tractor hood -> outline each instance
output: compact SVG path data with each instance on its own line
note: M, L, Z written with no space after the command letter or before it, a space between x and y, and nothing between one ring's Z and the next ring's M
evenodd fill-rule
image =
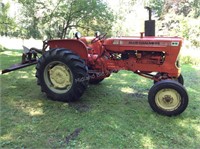
M146 50L144 49L148 50L149 48L153 49L169 47L176 47L180 49L180 48L182 45L182 38L176 37L120 37L118 38L109 38L104 41L104 45L107 50L111 51L115 51L122 52L125 50Z

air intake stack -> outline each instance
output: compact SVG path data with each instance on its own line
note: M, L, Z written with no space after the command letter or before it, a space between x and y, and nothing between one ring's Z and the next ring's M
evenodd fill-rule
M145 36L155 36L155 20L151 20L152 11L150 7L145 7L145 10L146 8L149 12L149 20L146 20L145 23Z

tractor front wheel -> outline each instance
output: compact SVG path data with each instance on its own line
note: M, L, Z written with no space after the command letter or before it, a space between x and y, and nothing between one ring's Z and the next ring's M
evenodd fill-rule
M38 61L36 68L37 69L36 76L38 80L38 84L41 86L41 90L47 94L47 97L51 98L52 100L65 101L74 101L80 98L87 87L88 81L88 71L87 67L82 59L71 51L64 49L55 49L45 52L43 55Z
M184 79L181 73L178 78L172 78L172 80L174 80L178 82L183 85L184 85ZM156 76L162 76L162 74L161 73L157 73ZM154 84L158 82L160 81L155 81L154 79Z
M150 90L148 96L148 100L151 107L154 111L160 114L168 116L173 116L181 114L187 107L188 103L188 95L183 85L173 80L162 80L155 84L154 85Z

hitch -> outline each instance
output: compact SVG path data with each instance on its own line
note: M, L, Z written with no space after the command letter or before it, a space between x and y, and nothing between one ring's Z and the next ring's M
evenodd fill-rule
M34 48L28 49L27 47L23 46L23 51L21 63L15 64L9 68L2 70L1 74L3 74L16 70L27 67L32 65L37 64L38 56L37 54L39 53L40 54L44 53L42 52L44 51Z
M16 64L12 66L9 68L2 70L0 74L4 74L9 72L23 68L36 64L37 64L38 58L39 58L37 54L41 54L41 55L46 52L46 50L48 46L48 40L44 40L43 43L43 45L42 49L32 48L30 48L30 49L24 46L23 47L23 51L21 63Z

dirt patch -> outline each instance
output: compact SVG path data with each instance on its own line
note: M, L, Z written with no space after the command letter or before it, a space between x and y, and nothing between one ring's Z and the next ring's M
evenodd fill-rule
M69 103L70 106L75 109L79 112L88 112L90 110L90 106L86 104L80 103L76 102L78 103Z
M83 129L84 128L78 128L74 130L71 134L66 137L66 144L70 144L68 143L72 140L75 140Z

